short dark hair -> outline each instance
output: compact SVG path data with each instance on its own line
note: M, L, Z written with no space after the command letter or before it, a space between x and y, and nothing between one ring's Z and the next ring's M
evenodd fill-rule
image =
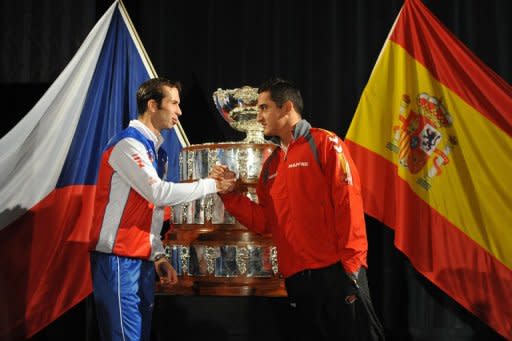
M270 94L270 98L275 102L278 107L282 107L283 104L288 100L292 102L294 106L296 112L302 115L303 111L303 101L302 96L299 89L291 82L280 78L272 78L262 83L258 89L258 93L267 92L267 90Z
M147 102L152 99L156 101L159 107L164 96L163 91L163 86L168 86L171 88L176 88L180 93L182 88L180 82L176 81L171 81L167 79L163 78L152 78L142 83L139 87L136 94L137 105L138 115L142 115L147 109Z

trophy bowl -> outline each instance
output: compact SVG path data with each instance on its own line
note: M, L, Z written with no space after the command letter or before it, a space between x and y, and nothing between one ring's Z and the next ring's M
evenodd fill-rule
M217 109L223 118L235 129L246 133L246 138L241 142L248 143L266 143L263 134L263 127L257 121L257 99L258 97L257 88L246 86L234 89L219 89L213 93L213 100Z

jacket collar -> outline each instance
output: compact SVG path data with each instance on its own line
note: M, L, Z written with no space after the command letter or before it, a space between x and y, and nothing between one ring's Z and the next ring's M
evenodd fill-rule
M310 123L304 119L301 119L293 128L292 130L293 140L295 140L308 134L311 128L312 127ZM269 140L273 143L279 146L281 145L281 140L279 137L275 136Z
M134 128L138 130L140 132L148 139L153 142L154 146L157 151L163 142L164 142L164 138L160 135L158 136L153 133L147 126L140 121L138 120L132 120L129 122L129 126Z

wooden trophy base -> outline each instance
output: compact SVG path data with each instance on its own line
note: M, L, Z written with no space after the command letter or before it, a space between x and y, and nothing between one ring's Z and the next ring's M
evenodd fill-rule
M173 264L180 275L178 284L171 287L165 287L158 283L157 291L168 294L179 295L231 296L251 296L282 297L286 296L283 279L276 270L277 263L270 235L263 236L247 231L240 224L235 229L233 225L225 226L211 226L207 224L199 226L177 226L171 231L167 233L164 243Z

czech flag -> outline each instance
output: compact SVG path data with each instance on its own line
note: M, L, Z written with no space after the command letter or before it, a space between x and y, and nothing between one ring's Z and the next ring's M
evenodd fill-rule
M446 29L419 0L406 0L383 48L362 96L346 137L348 147L360 173L366 212L393 229L395 233L395 244L410 260L417 270L466 308L506 338L512 339L512 139L512 87L484 64Z
M135 92L140 84L156 74L123 5L116 1L93 28L72 60L30 112L6 135L0 141L0 261L0 340L13 340L29 337L46 326L90 294L92 290L89 264L88 243L97 173L101 153L109 138L127 126L128 121L137 117ZM178 153L188 142L180 126L166 133L165 148L169 156L169 180L178 180Z

